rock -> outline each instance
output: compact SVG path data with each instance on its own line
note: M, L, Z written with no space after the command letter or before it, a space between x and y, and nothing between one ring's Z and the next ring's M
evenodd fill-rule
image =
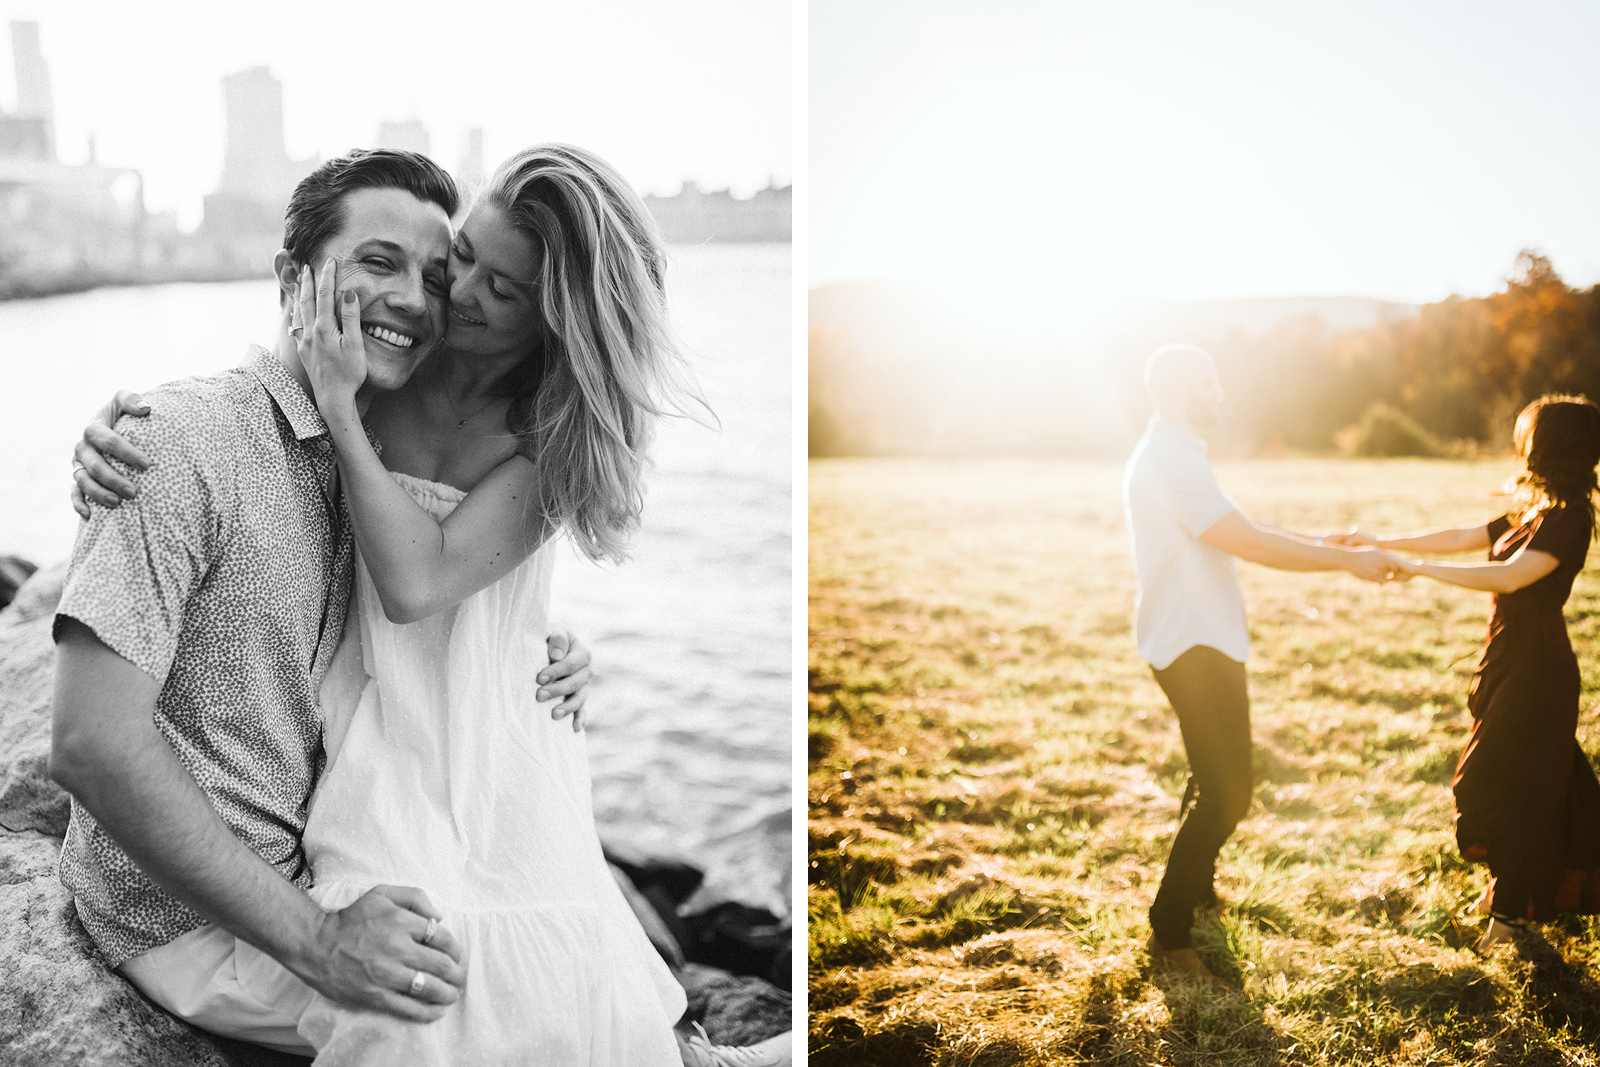
M747 1045L790 1031L793 1027L791 994L760 978L734 975L710 966L690 963L677 975L688 996L687 1017L700 1023L715 1044Z
M105 965L81 926L54 869L59 842L40 833L0 834L0 1013L0 1064L69 1065L76 1067L116 1067L136 1063L162 1064L166 1067L282 1067L307 1061L212 1037L182 1023L152 1005Z
M17 589L26 582L36 569L34 564L18 556L0 556L0 608L10 603Z
M651 854L609 834L603 843L607 859L624 873L652 908L685 959L739 975L763 978L785 991L791 987L792 929L788 906L791 811L787 807L758 814L718 839L708 851L705 871L684 859ZM675 959L662 949L663 956L673 965ZM648 931L653 923L641 918Z
M707 851L706 872L678 857L654 856L621 840L605 840L606 859L625 873L665 926L687 960L745 976L762 977L785 991L790 988L794 925L789 917L790 809L786 806L754 816L718 839ZM675 959L662 952L670 964Z
M686 916L709 911L725 903L737 904L756 911L764 911L781 921L788 921L791 896L792 834L792 807L784 804L765 811L754 812L743 824L723 830L709 847L705 865L706 876L680 908Z
M16 832L38 831L58 838L65 834L68 812L67 796L47 777L50 740L50 704L53 687L54 654L50 634L51 616L60 596L66 568L65 564L38 572L18 591L9 607L0 612L0 829Z
M734 903L725 903L705 912L685 917L686 936L680 941L687 958L698 963L720 968L735 974L762 977L785 991L791 986L791 955L792 925L768 912Z
M646 851L622 837L608 834L602 829L602 849L609 863L624 872L633 884L642 891L658 887L679 903L688 899L705 879L704 871L688 860L677 856L664 856Z

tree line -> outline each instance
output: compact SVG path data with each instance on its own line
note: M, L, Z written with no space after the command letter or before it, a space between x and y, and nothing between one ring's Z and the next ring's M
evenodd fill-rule
M1524 249L1503 289L1481 299L1456 297L1421 306L1416 316L1355 330L1329 331L1316 319L1288 323L1255 339L1235 334L1208 340L1230 394L1233 420L1247 433L1246 447L1323 450L1339 444L1350 450L1384 453L1505 448L1517 412L1530 400L1549 392L1576 393L1600 400L1600 285L1582 291L1564 284L1545 256ZM1362 433L1389 433L1376 443Z

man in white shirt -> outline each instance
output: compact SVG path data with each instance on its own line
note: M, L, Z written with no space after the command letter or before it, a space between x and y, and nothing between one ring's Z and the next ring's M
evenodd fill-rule
M1273 527L1245 516L1219 488L1201 435L1216 426L1223 394L1210 354L1193 345L1166 345L1151 354L1144 377L1156 413L1126 464L1124 496L1138 585L1135 627L1136 644L1177 715L1192 773L1167 867L1150 913L1152 935L1147 946L1153 958L1202 977L1212 975L1192 949L1190 935L1195 907L1215 899L1213 883L1216 856L1247 810L1252 793L1250 724L1245 665L1249 652L1248 626L1233 557L1284 570L1319 571L1341 569L1376 583L1401 577L1382 552L1323 544L1323 538Z

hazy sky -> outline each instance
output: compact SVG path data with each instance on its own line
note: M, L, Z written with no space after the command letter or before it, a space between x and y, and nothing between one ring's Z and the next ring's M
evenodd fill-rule
M1520 247L1540 247L1570 284L1600 282L1600 79L1600 4L1576 2L1284 2L945 3L928 0L811 0L809 11L810 282L906 277L942 281L1001 305L1049 308L1064 295L1083 304L1117 292L1181 298L1303 294L1355 294L1410 301L1489 293L1502 283Z
M455 169L467 127L484 126L488 168L526 144L567 140L598 151L644 191L673 192L685 177L744 194L791 175L791 8L787 0L598 0L538 3L477 0L345 2L299 5L178 0L115 5L104 0L0 0L0 107L15 104L9 19L37 20L54 88L59 152L67 162L84 162L88 134L96 133L101 163L141 168L151 210L179 209L189 222L197 221L201 196L215 188L223 164L224 118L221 77L263 63L284 83L287 149L292 156L329 155L372 143L380 120L418 117L430 128L432 155Z

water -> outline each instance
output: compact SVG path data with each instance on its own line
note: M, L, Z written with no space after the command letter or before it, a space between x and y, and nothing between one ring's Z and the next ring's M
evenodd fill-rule
M714 430L683 422L667 424L658 439L643 528L631 563L600 568L567 551L558 565L554 614L595 650L597 677L591 691L590 745L597 815L607 835L713 865L713 879L754 903L787 912L789 899L791 542L790 271L788 245L676 247L670 277L674 323L721 426ZM119 387L140 388L237 364L248 342L270 343L277 331L273 282L123 288L0 305L0 367L10 393L9 419L0 421L0 549L46 565L68 555L77 521L67 502L70 449L93 411Z

